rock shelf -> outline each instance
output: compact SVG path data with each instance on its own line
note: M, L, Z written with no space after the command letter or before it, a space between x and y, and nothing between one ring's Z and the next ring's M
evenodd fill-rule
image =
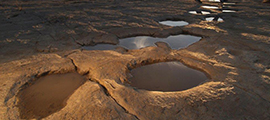
M211 2L207 0L131 0L125 1L117 0L14 0L0 0L0 106L0 120L15 120L25 118L29 118L49 120L69 119L86 120L96 120L100 119L109 120L122 119L135 120L178 119L185 120L196 119L218 120L229 119L266 120L270 118L270 95L268 91L270 91L270 47L269 0L237 0L222 2ZM145 65L171 61L178 61L190 67L204 72L209 80L189 89L169 92L144 90L129 86L129 71ZM75 90L61 103L65 103L62 107L41 117L34 117L30 114L21 114L21 106L26 97L19 97L22 91L27 89L26 84L33 86L43 77L74 72L84 76L88 80ZM179 49L171 49L172 46L162 41L151 46L138 49L126 49L118 46L115 50L82 50L82 46L105 44L119 44L119 39L141 36L150 36L158 38L164 38L178 34L201 36L200 40L185 48ZM182 20L188 22L188 25L175 27L161 24L157 22L164 20ZM209 17L222 18L223 22L204 20ZM219 9L201 8L205 6L219 6ZM221 9L237 11L234 13L223 13ZM199 11L206 11L211 13L204 15ZM196 16L187 12L195 10Z

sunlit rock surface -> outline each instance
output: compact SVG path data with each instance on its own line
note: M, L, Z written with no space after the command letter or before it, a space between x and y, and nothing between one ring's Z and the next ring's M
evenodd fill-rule
M0 5L0 98L0 120L21 119L19 108L20 103L17 96L22 87L27 84L34 84L34 81L44 75L59 74L74 72L86 77L87 81L72 93L66 101L66 105L62 109L43 118L48 120L63 119L140 119L144 120L163 119L208 119L212 120L223 119L237 119L266 120L270 118L270 60L270 43L269 4L256 0L240 0L226 1L233 4L223 4L236 12L223 13L222 10L206 8L202 8L203 5L223 7L217 0L201 0L201 4L193 0L159 0L153 1L147 0L143 1L133 0L126 1L118 0L71 0L67 1L35 0L20 1L10 0L1 0ZM179 61L192 68L202 71L208 75L209 81L187 90L172 92L151 91L136 89L129 85L129 71L140 66L153 63L169 61ZM95 45L101 43L118 44L120 39L138 36L166 37L179 34L185 34L201 36L201 40L184 49L176 50L168 48L168 46L161 43L157 46L148 47L140 49L130 50L123 48L112 50L91 51L80 49L84 45ZM190 25L175 27L162 25L157 22L163 20L180 20L187 21ZM216 15L223 19L223 22L209 22L204 19ZM189 11L194 11L199 14L190 14ZM207 14L199 13L206 10Z

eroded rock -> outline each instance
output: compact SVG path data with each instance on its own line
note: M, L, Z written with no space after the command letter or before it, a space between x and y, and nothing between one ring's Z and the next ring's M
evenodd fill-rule
M20 119L19 109L16 105L16 96L20 87L33 78L39 77L45 74L53 74L73 72L84 74L95 83L89 81L77 89L69 98L65 107L43 119L216 119L269 119L269 100L270 96L269 73L269 17L268 6L256 0L248 0L244 2L239 0L233 1L238 4L225 4L235 10L237 14L231 13L226 14L216 10L207 10L206 15L201 14L195 15L189 14L188 11L203 11L195 0L177 1L168 0L144 1L130 1L126 2L116 1L42 1L42 5L37 1L11 2L2 0L0 7L0 31L0 87L0 119ZM176 92L158 92L135 89L124 84L129 81L127 71L140 66L152 63L169 61L173 60L180 61L192 68L198 69L208 74L210 81L188 90ZM140 35L153 36L166 36L180 33L202 36L203 39L184 49L176 50L166 50L160 47L149 47L136 50L131 50L120 52L112 51L91 51L79 50L79 45L100 43L104 42L117 43L116 39ZM168 27L155 22L166 19L177 19L188 21L189 25L181 27ZM215 16L220 15L225 22L208 22L203 20L208 16ZM42 52L51 50L47 48L57 48L57 51L52 50L56 54ZM209 0L200 0L216 6L220 3L209 2ZM53 38L48 41L41 42L42 38L49 37ZM40 49L41 53L37 51L36 44ZM32 7L38 3L39 7Z

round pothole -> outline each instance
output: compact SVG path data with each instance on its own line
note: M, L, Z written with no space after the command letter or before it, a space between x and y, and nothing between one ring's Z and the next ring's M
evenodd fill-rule
M150 46L155 46L155 43L159 41L165 42L169 44L169 46L173 49L178 49L187 47L192 44L199 41L202 38L200 37L188 35L176 35L174 36L170 36L166 38L157 38L146 36L142 36L132 37L128 38L120 39L120 43L117 45L103 44L99 44L95 46L87 46L83 47L83 49L90 50L112 50L116 48L114 47L121 46L128 49L138 49Z
M179 91L188 89L196 86L208 80L208 79L204 73L194 69L188 67L179 62L173 61L175 62L164 62L147 65L131 70L131 73L130 73L132 77L129 78L130 82L131 82L130 85L137 88L142 89L154 91Z
M57 111L58 111L64 107L66 103L65 104L66 101L73 92L87 80L84 77L77 73L67 73L65 74L58 74L41 77L34 82L34 84L27 86L19 92L17 96L18 100L17 105L19 109L21 119L38 119L43 118Z
M159 23L164 25L171 26L184 26L190 24L188 22L184 21L172 21L169 20L165 21L160 21Z

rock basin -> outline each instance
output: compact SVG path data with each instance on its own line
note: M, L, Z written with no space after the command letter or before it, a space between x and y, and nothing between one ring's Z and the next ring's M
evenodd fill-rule
M160 21L159 23L164 25L171 26L184 26L190 24L188 22L184 21L174 21L169 20L165 21Z
M165 42L169 44L169 46L173 49L178 49L187 47L192 44L199 41L202 38L200 37L188 35L177 35L175 36L170 36L166 38L157 38L146 36L142 36L132 37L128 38L120 39L120 43L117 45L106 44L102 44L94 46L87 46L83 47L83 49L90 50L112 50L116 48L114 47L121 46L128 49L138 49L150 46L155 46L155 43L159 41Z
M23 119L34 119L34 118L38 119L43 118L53 113L58 111L64 107L65 106L65 102L74 91L85 82L86 79L82 76L77 73L68 73L64 74L58 74L45 76L38 79L36 81L34 84L27 86L19 92L17 96L18 98L18 109L19 107L20 117Z
M208 17L204 19L207 21L215 21L222 22L225 21L221 18L215 19L215 17Z
M131 82L131 86L141 89L149 90L154 91L179 91L188 89L196 86L203 82L208 80L208 79L205 74L197 70L188 67L179 62L164 62L160 63L157 63L144 66L131 70L131 75L133 76L129 79Z

